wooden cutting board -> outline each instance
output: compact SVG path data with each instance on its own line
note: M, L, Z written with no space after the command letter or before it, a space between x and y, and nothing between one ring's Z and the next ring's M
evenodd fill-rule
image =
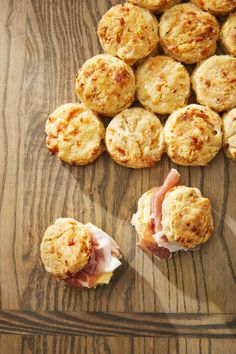
M132 170L116 165L105 153L94 163L85 167L71 167L50 156L45 146L44 126L47 115L60 104L77 101L74 89L74 80L78 69L87 58L102 52L96 33L97 23L103 13L119 1L115 0L2 0L0 15L0 102L1 111L0 132L0 289L0 332L9 335L0 338L1 353L87 353L235 353L236 323L236 293L235 282L236 258L236 164L226 158L222 151L206 168L194 168L178 167L183 184L200 188L204 195L210 198L214 209L215 231L213 236L200 252L182 253L170 260L160 262L136 247L136 234L129 221L136 210L138 200L142 193L160 183L173 165L165 155L157 167L141 170ZM39 246L45 229L60 216L69 216L84 222L90 221L103 229L114 237L124 254L125 263L109 286L81 292L67 288L49 277L44 270L39 257ZM90 339L69 337L76 335L91 335ZM157 340L137 338L142 337L163 337ZM126 338L109 338L125 334ZM52 339L51 334L60 336Z

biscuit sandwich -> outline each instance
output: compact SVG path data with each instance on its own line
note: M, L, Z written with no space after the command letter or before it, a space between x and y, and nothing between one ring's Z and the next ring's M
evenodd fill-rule
M88 288L95 288L96 286L109 283L115 270L121 265L120 259L122 258L119 248L115 241L107 234L97 227L90 223L85 225L71 218L58 218L55 223L47 228L43 237L40 248L41 258L45 268L52 276L58 280L63 280L70 287L81 289Z
M173 168L169 173L162 186L153 188L142 195L138 202L138 209L136 214L134 214L131 223L134 225L139 238L138 246L144 250L149 252L161 259L165 259L169 258L175 253L179 251L193 251L198 249L200 245L206 242L211 236L213 229L213 221L211 204L208 198L204 198L198 189L179 185L180 174Z

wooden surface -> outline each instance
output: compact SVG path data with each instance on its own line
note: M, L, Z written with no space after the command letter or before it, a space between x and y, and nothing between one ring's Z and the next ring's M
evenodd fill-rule
M136 234L130 223L131 216L136 209L138 199L144 191L160 183L172 165L166 156L155 168L134 171L117 165L104 154L93 164L81 168L64 165L50 156L45 146L44 128L46 116L60 104L76 100L74 89L74 80L77 70L85 60L101 51L96 34L96 24L101 16L111 5L119 1L95 0L2 0L0 15L0 103L1 110L0 131L0 243L0 329L1 333L15 334L20 333L22 337L8 335L0 340L1 353L39 353L42 348L54 348L52 353L72 353L71 348L99 347L101 353L119 353L117 345L130 347L130 353L155 353L164 351L170 353L234 353L233 339L236 335L235 327L236 299L235 279L236 261L236 164L226 159L222 151L207 168L179 168L182 184L199 187L211 200L214 208L215 230L213 237L199 252L178 255L170 261L159 262L136 248ZM49 278L42 266L39 256L39 247L44 230L60 216L71 216L83 222L91 221L112 235L120 246L126 261L110 286L82 292L69 289ZM59 326L61 335L78 334L104 335L109 336L126 334L132 336L185 336L185 338L161 339L121 339L44 337L48 335L55 335ZM125 311L123 330L121 319ZM226 338L219 342L216 337ZM39 337L31 337L37 334L43 335ZM83 323L84 332L80 330ZM86 315L89 319L86 326Z
M41 353L66 354L89 354L93 353L100 354L108 353L117 354L123 353L128 354L186 354L207 354L211 353L218 354L235 354L235 349L231 346L229 341L224 340L212 339L174 338L122 338L122 339L111 337L106 338L96 337L74 337L66 336L57 337L45 336L15 336L9 335L7 336L0 336L0 345L4 354L37 354Z

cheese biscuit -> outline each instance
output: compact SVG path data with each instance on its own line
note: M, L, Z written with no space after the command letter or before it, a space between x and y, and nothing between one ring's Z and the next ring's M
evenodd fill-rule
M134 168L143 168L152 166L161 159L163 152L164 145L163 142L163 128L159 119L152 113L142 108L133 108L122 111L119 115L115 116L108 126L106 132L106 144L108 153L115 162L124 166Z
M118 57L130 65L131 65L141 59L146 57L156 49L159 40L158 33L158 22L155 16L146 9L127 3L123 4L119 4L113 7L103 16L98 25L98 31L97 31L100 42L105 52Z
M162 204L162 218L163 234L165 235L169 242L177 244L187 249L193 249L207 241L211 235L213 230L213 225L212 210L210 202L208 198L204 198L201 193L197 188L192 188L184 186L173 187L170 191L169 190L166 194Z
M177 164L191 166L203 166L209 163L213 159L220 149L222 145L222 125L220 116L209 108L200 105L192 104L173 112L168 118L164 128L164 136L166 151L171 160Z
M208 13L203 11L194 5L189 3L177 5L171 8L164 13L161 18L159 27L160 43L163 48L164 52L179 61L189 64L197 63L205 59L214 54L220 31L219 25L215 17Z
M217 111L226 111L231 109L236 106L236 58L226 55L221 55L219 56L214 56L201 63L195 70L192 75L192 83L193 89L196 93L197 101L201 104L208 106Z
M52 154L56 154L59 159L73 165L85 165L92 162L104 151L105 147L104 141L105 135L105 128L97 115L93 112L85 108L82 104L74 103L68 103L57 108L48 118L46 122L46 130L47 136L46 143L49 150Z
M128 108L133 102L135 98L135 78L134 73L130 66L125 63L121 60L108 54L101 54L87 60L79 71L76 78L76 93L85 106L104 116L112 117L124 109Z
M157 57L150 58L138 67L136 72L137 92L137 97L141 104L147 109L160 114L170 114L175 110L184 106L187 104L190 93L190 78L188 72L182 64L167 56L155 56Z
M221 32L220 41L221 39L221 44L223 48L228 54L236 56L236 13L230 15L222 27Z
M43 237L40 250L41 252L41 258L45 268L50 274L59 279L63 279L77 272L86 265L90 257L91 237L84 225L71 218L61 218L56 220L55 224L48 227Z
M236 8L236 0L189 0L193 3L204 10L208 11L216 15L221 15L234 11Z
M144 8L146 8L152 11L159 13L163 12L169 8L181 2L181 0L128 0L129 2Z

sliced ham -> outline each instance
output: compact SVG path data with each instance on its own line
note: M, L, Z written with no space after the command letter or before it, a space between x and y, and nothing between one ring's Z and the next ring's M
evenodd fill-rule
M83 271L79 271L79 272L75 274L71 277L66 279L64 279L64 281L69 287L74 288L81 289L81 290L87 287L88 287L88 277L86 273L85 275Z
M172 188L178 185L180 177L180 175L177 170L173 169L171 169L162 186L158 188L156 192L154 194L151 201L151 219L154 219L155 225L155 232L159 232L162 231L162 222L161 224L162 218L162 203L167 192Z
M170 251L167 249L159 246L152 237L148 238L149 237L145 237L138 242L138 246L142 248L144 250L148 252L150 252L157 257L161 259L166 259L170 257Z
M119 258L121 258L121 254L120 254L118 245L116 243L110 236L100 229L95 226L89 223L90 231L97 242L98 245L94 247L96 254L98 255L97 260L97 265L94 274L100 274L112 272L121 265Z
M101 274L113 272L117 268L121 265L120 259L122 258L119 248L115 241L107 234L92 224L88 224L88 226L92 236L92 247L89 261L85 267L71 277L65 279L65 283L69 286L75 288L81 289L86 288L93 288Z
M162 186L158 187L154 193L151 199L150 206L150 222L149 224L150 232L147 232L146 236L139 241L138 246L145 250L150 252L159 258L168 258L171 256L171 252L174 252L180 249L180 247L169 243L162 231L162 204L165 196L168 191L179 184L180 175L177 170L171 169Z

